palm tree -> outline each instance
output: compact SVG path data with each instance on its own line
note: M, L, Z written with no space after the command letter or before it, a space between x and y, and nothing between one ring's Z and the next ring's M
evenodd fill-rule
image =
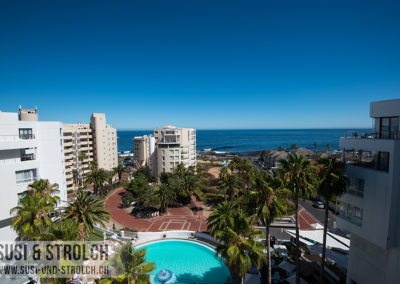
M297 149L298 145L296 144L291 144L291 148L295 150Z
M118 164L118 166L114 168L114 172L118 175L118 180L120 184L122 180L122 174L126 171L126 167L122 164Z
M228 225L225 226L217 223L216 215L219 209L217 208L213 217L208 218L209 222L215 222L213 226L208 226L216 228L211 231L211 235L219 241L219 245L217 247L217 254L221 255L231 272L233 284L243 283L243 277L248 270L254 265L259 268L265 260L264 247L262 243L255 239L263 236L262 230L254 229L253 224L241 211L235 210L227 219L224 217L220 220ZM223 206L229 206L229 202L224 204Z
M238 209L237 204L236 202L229 201L231 202L225 202L219 203L210 215L207 220L207 227L210 232L212 235L216 232L220 230L223 230L229 226L229 227L233 227L234 225L234 219L235 213Z
M319 173L318 190L318 194L324 197L325 203L325 208L324 231L323 239L322 256L320 276L319 282L322 284L323 280L325 263L326 247L326 241L328 221L329 209L329 203L331 199L335 197L339 197L345 193L348 183L348 179L343 173L344 168L342 163L331 157L321 158L318 161L320 167Z
M317 143L315 141L313 144L315 151L317 147Z
M115 281L118 283L125 283L132 284L136 283L145 284L150 284L150 274L155 268L155 262L146 262L145 256L146 254L146 249L134 250L130 242L122 247L120 253L118 253L116 257L120 259L118 262L122 264L122 269L124 273L116 278Z
M63 208L63 212L62 219L70 219L79 224L78 233L81 240L85 240L89 233L93 231L95 225L98 224L104 227L104 222L109 221L109 214L104 207L103 200L98 196L86 191L87 192L78 192L75 200L69 201L67 207Z
M105 170L106 177L108 181L108 183L111 187L113 183L113 179L115 175L116 174L114 170L113 169L111 170Z
M299 236L298 212L299 210L299 199L304 198L308 198L314 194L314 184L315 178L314 169L312 165L308 159L304 156L300 156L293 152L288 155L287 160L280 160L281 165L278 171L278 174L283 181L285 186L290 192L290 197L295 205L296 225L296 284L299 284L299 279L300 265L299 261L300 257Z
M102 188L104 183L107 179L106 173L104 169L100 169L96 167L92 167L91 170L86 177L86 183L93 184L95 194L98 194L100 188L101 189Z
M160 210L159 208L160 214L162 214L166 213L167 209L167 203L172 200L173 200L175 196L174 191L173 192L168 184L161 184L158 188L156 192L160 205Z
M180 190L186 197L186 198L190 200L191 195L194 193L198 186L198 179L197 175L193 175L193 174L188 173L186 174L185 174L182 181L181 180Z
M184 176L186 172L186 169L183 163L179 163L174 172L178 178L178 179L182 179Z
M283 151L283 147L281 146L279 146L278 149L278 151Z
M274 177L266 172L260 171L256 177L255 186L255 191L254 193L256 201L257 207L257 213L256 211L257 219L265 226L266 230L266 235L268 267L268 283L271 284L272 282L271 273L272 275L271 266L270 235L270 226L275 218L280 217L286 212L287 206L285 195L285 191L281 179Z
M25 239L30 240L42 240L46 239L49 233L51 224L51 218L49 217L49 213L55 211L55 205L50 203L44 198L38 194L34 194L32 195L28 195L23 198L19 199L18 205L10 210L10 214L16 214L12 221L11 227L16 231L19 236Z
M52 184L46 179L42 179L35 181L30 185L29 184L28 189L19 194L19 198L22 199L20 198L30 197L34 195L38 195L40 197L45 199L47 204L52 206L54 207L59 203L60 199L56 194L60 193L59 192L59 187L57 183Z
M234 196L238 194L239 187L239 183L236 175L228 173L227 174L223 179L220 179L220 187L223 188L225 201L227 201L227 196L229 196L229 200L232 200Z
M79 234L77 233L79 228L79 224L75 223L73 220L69 219L61 219L56 222L51 223L51 233L50 238L53 240L74 241L80 240L79 239Z
M327 149L329 150L331 148L331 144L326 144Z

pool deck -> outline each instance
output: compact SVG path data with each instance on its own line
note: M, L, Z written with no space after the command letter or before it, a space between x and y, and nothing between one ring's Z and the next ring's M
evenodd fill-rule
M119 188L110 193L105 200L105 206L111 215L112 220L122 226L125 227L142 232L158 232L175 230L202 231L207 231L206 219L200 210L195 216L192 211L188 207L174 208L168 208L166 215L149 218L139 218L132 216L127 208L121 208L121 201L122 195L126 192L124 188Z

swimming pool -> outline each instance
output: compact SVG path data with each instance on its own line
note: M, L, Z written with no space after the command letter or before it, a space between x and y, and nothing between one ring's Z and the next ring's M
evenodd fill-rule
M147 243L136 246L135 249L147 248L147 261L154 261L156 264L156 268L150 277L153 284L160 284L156 279L156 275L163 270L167 270L171 271L175 274L176 278L172 283L186 284L199 283L222 284L226 282L231 282L231 278L229 270L221 258L215 256L215 250L210 246L195 241L174 239L162 240Z

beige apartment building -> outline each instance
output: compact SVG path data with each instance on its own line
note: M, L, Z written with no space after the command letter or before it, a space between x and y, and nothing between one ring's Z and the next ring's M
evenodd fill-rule
M183 163L187 168L190 166L196 166L196 131L192 128L177 128L174 126L168 125L158 129L154 129L154 134L156 149L155 151L156 155L156 163L154 163L153 170L156 179L158 181L162 172L173 172L180 163Z
M92 114L90 124L85 124L81 123L75 124L64 124L63 128L66 177L67 188L77 187L82 185L82 181L89 169L89 164L91 161L95 161L99 168L110 170L118 165L117 138L116 129L111 126L106 124L106 119L105 114L99 113Z
M117 133L115 128L110 125L106 124L106 119L105 114L101 113L93 113L91 117L91 126L93 133L93 145L95 157L98 167L103 169L110 170L118 165Z
M63 124L64 148L65 157L66 179L66 183L68 188L81 185L82 179L89 170L89 163L94 160L93 141L92 130L89 124L78 123L78 124Z

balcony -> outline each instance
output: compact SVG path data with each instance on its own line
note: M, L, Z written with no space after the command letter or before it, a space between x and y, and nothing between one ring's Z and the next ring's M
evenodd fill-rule
M22 154L20 159L22 160L20 161L29 161L36 160L36 155L34 154Z
M364 139L396 139L396 140L400 139L400 131L386 132L365 131L346 131L344 134L344 138Z

